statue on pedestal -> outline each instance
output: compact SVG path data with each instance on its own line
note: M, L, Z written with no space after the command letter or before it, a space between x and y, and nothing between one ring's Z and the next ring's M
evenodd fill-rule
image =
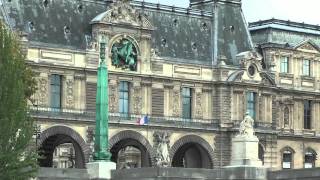
M254 121L251 116L250 116L248 112L247 112L245 117L243 121L240 124L239 133L240 131L240 136L246 136L251 137L249 136L254 136L254 128L253 130Z

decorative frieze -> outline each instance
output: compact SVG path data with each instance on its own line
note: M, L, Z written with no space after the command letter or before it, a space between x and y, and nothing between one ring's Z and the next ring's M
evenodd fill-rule
M47 106L48 98L48 79L43 77L39 79L39 101L38 105L41 106Z
M172 116L177 117L181 116L180 115L180 88L174 87L173 90L172 97L173 95L171 103L172 109Z
M72 79L67 79L66 82L66 108L74 108L74 90L73 92L74 80Z
M203 117L202 106L202 93L200 92L196 92L195 95L196 106L195 111L195 118L201 118Z
M114 113L117 112L118 102L118 96L117 85L115 82L114 84L112 80L111 80L109 84L109 111L110 113Z
M133 89L133 110L134 114L141 114L142 104L141 88L140 86L134 86Z

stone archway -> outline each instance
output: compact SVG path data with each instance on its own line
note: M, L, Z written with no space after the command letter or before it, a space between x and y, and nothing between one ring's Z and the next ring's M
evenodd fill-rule
M61 144L68 143L72 143L75 153L75 167L78 168L85 168L85 164L88 162L90 152L90 148L79 134L71 128L70 128L66 126L54 126L47 129L40 134L40 138L38 142L39 151L39 155L43 157L38 159L40 167L52 167L53 154L55 147L59 146Z
M173 167L199 168L204 168L209 169L213 168L214 152L212 148L209 143L202 138L196 135L186 135L175 142L170 151L171 163Z
M155 157L154 152L152 147L148 141L144 136L137 132L130 130L126 130L118 133L110 138L109 143L110 152L112 153L112 161L116 162L118 158L118 153L121 149L126 147L128 146L132 146L141 151L141 166L144 167L150 167L154 166L154 161Z

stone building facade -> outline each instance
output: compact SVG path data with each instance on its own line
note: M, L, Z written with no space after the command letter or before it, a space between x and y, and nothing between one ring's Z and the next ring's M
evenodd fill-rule
M37 72L38 90L30 104L32 112L42 130L37 145L45 158L39 160L40 166L52 167L54 149L61 144L69 143L73 145L75 155L74 160L76 168L85 168L85 163L91 161L95 120L95 105L97 70L101 42L106 41L106 52L109 74L109 119L110 123L109 144L113 161L127 162L123 158L123 149L139 149L139 166L143 167L167 165L177 167L200 168L214 168L230 165L231 138L236 135L240 123L247 111L255 120L256 135L260 138L259 155L265 166L275 170L287 168L319 167L320 163L316 157L320 150L318 117L320 112L319 90L320 71L318 71L320 28L316 26L276 20L271 20L253 23L248 27L241 9L241 0L225 0L209 1L191 0L188 9L136 1L118 0L113 2L98 0L57 0L2 1L0 14L11 29L18 30L22 38L23 46L26 50L27 63ZM136 122L143 117L148 117L148 123L143 125ZM166 149L169 159L159 152L159 147Z

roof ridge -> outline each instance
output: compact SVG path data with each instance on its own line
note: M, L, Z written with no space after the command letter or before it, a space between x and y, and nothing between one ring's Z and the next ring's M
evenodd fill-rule
M288 26L302 28L316 30L320 30L320 25L316 25L302 22L303 23L294 21L286 20L279 19L273 18L270 19L263 20L252 22L250 22L249 25L250 28L264 25L275 24Z

